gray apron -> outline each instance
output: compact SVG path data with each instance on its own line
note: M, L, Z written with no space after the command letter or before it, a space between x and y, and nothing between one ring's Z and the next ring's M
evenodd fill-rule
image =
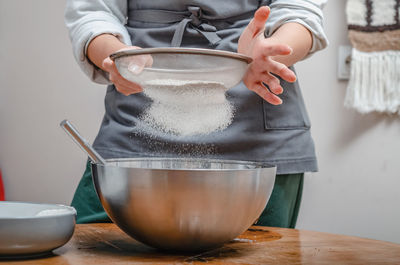
M206 135L182 137L160 132L148 134L139 129L142 122L139 117L152 102L142 93L126 96L117 91L113 85L108 87L105 99L105 115L98 135L94 143L96 150L106 158L120 158L144 156L184 156L244 160L265 161L278 166L278 174L298 173L318 170L313 143L310 132L310 123L299 87L297 82L293 84L280 80L284 90L282 95L283 105L273 106L251 91L242 83L227 91L227 97L235 107L235 115L232 123L227 129ZM144 48L173 46L206 48L233 51L237 51L237 43L240 35L260 5L268 5L271 1L243 0L219 1L189 0L128 0L128 18L126 26L130 34L133 45Z

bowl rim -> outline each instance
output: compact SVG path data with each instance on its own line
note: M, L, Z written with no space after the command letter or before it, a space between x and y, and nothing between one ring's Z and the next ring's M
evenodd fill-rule
M243 171L247 171L271 169L275 169L278 167L268 162L258 161L235 160L219 159L195 158L187 158L183 157L179 158L173 157L136 157L134 158L120 158L104 159L108 162L118 162L141 161L150 160L155 161L159 160L176 161L183 161L206 162L238 164L242 164L253 165L255 168L251 168L229 169L230 168L221 169L203 168L205 169L197 168L192 169L178 168L156 168L134 167L123 166L108 164L105 165L91 161L91 164L97 167L106 167L134 169L152 170L169 171L203 171L216 172Z
M119 51L114 53L110 55L110 59L114 61L119 58L128 56L132 55L151 54L165 53L180 54L190 54L207 55L225 57L232 59L240 60L245 62L249 65L252 61L252 58L247 56L243 54L222 50L218 50L201 48L190 48L168 47L162 47L158 48L150 48L132 49Z
M65 209L69 211L58 214L52 215L34 216L36 215L21 217L16 216L14 217L9 216L3 217L0 216L0 221L13 220L26 220L41 219L45 219L61 217L68 216L75 216L77 215L77 211L74 207L60 204L40 203L33 202L15 201L0 201L0 206L3 204L15 204L36 205L53 207L57 207L57 209Z

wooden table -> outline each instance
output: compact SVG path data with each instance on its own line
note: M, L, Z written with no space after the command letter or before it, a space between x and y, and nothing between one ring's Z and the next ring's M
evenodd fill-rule
M400 264L400 245L392 243L355 237L308 231L266 227L253 227L236 239L226 244L221 248L198 254L173 254L159 251L146 246L132 239L113 224L88 224L84 225L77 225L73 238L64 246L54 251L52 255L40 258L27 260L16 260L0 261L0 263L24 265L70 265L83 264L87 265L116 264L202 264L206 263L213 264L375 264Z

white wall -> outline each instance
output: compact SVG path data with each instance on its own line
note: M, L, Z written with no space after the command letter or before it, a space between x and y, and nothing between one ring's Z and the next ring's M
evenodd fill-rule
M8 200L60 203L70 203L74 191L83 172L86 157L58 126L61 120L68 118L76 125L82 134L92 142L97 131L104 111L103 102L105 87L90 83L81 72L73 59L67 33L63 23L64 1L42 0L0 1L0 167L2 171ZM344 1L331 0L326 7L326 28L331 44L329 48L297 66L297 70L313 125L312 129L319 158L320 173L307 174L303 200L298 222L298 228L367 237L400 243L400 208L397 203L400 199L400 140L400 117L372 114L363 116L353 111L344 109L343 104L346 82L339 82L336 78L337 45L347 44L344 10Z
M345 1L330 0L325 10L326 18L325 28L330 40L330 47L308 60L298 64L298 73L313 126L312 130L317 148L317 154L319 158L319 173L307 175L305 184L303 202L299 216L298 228L373 238L400 243L400 191L400 116L391 116L380 114L360 115L354 111L343 108L343 102L347 82L341 82L336 79L337 67L338 46L348 44L344 13Z
M68 137L59 126L61 120L68 118L78 127L82 135L92 142L98 129L104 111L103 102L105 87L90 83L73 60L68 34L63 22L64 1L42 0L18 0L6 1L0 0L0 71L1 75L0 90L0 168L2 169L7 199L12 200L58 203L70 203L74 191L83 172L86 156Z

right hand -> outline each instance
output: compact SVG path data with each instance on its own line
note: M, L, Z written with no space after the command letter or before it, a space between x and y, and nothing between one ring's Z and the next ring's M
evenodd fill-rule
M266 22L270 13L270 9L264 5L255 12L254 18L250 22L241 35L238 42L238 52L253 58L253 60L246 74L243 79L244 84L251 90L255 92L265 100L271 104L276 105L282 104L282 100L277 96L283 93L283 89L277 76L288 82L295 82L296 76L292 70L282 63L276 61L275 56L286 56L292 54L292 48L285 44L281 43L273 38L274 37L265 38L264 34Z
M138 93L143 91L142 87L138 84L130 81L121 76L113 60L111 60L109 56L103 60L102 64L102 68L109 73L109 79L115 86L117 91L127 96L133 94ZM133 56L128 68L130 71L137 75L147 66L151 66L153 62L151 55L139 55L137 56ZM118 51L134 49L140 49L140 47L134 46L127 46L127 47L117 50Z

